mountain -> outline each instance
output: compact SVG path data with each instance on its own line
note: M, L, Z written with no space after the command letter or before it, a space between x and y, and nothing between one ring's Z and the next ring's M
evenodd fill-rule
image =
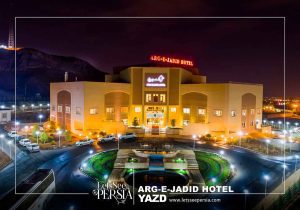
M24 48L17 51L16 56L16 80L17 100L36 100L40 99L47 100L49 97L49 92L50 82L63 82L65 72L68 72L69 81L80 81L104 81L105 73L97 69L85 61L75 57L68 57L48 54L35 49L28 48ZM15 51L0 49L0 101L14 100L15 80Z

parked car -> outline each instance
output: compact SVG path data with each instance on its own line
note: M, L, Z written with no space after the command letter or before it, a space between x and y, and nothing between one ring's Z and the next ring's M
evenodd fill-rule
M123 140L132 139L132 140L136 139L136 134L134 133L126 133L124 134L119 137L119 140Z
M10 131L10 133L9 131L7 135L12 138L19 137L19 134L18 136L17 131Z
M31 142L29 139L21 139L19 142L19 144L25 147L26 146L32 143Z
M39 145L36 143L29 143L31 144L27 144L26 147L30 152L39 152L40 150Z
M113 135L107 135L107 136L100 138L98 138L98 142L102 143L107 142L112 142L116 140L116 137Z
M80 140L75 143L76 146L80 146L89 145L93 144L94 140L92 139L87 138L87 139Z

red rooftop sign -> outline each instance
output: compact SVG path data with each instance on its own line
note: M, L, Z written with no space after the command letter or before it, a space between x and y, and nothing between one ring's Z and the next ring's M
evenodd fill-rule
M151 55L150 58L151 61L167 63L174 64L189 66L193 67L194 66L193 61L189 60L187 60L176 58L163 56L157 55Z

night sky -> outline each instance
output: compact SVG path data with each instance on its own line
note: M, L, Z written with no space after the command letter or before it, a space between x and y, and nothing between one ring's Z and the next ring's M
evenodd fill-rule
M264 83L264 96L283 96L283 59L284 55L283 46L283 19L155 19L17 19L17 44L21 47L32 47L53 54L79 57L89 62L103 72L111 72L114 66L148 63L150 54L161 54L192 59L202 74L206 75L208 82L226 82L230 81L241 82ZM113 1L86 0L81 3L75 3L71 1L43 1L30 0L26 1L1 3L0 12L0 43L7 43L9 21L13 21L14 16L119 16L174 16L178 17L193 16L286 16L286 95L293 97L299 97L300 84L299 86L300 46L299 39L300 35L299 18L300 5L294 1L282 0L252 1L249 5L242 1L237 1L218 3L214 1L178 1L151 1L147 0L133 1L127 1L123 0Z

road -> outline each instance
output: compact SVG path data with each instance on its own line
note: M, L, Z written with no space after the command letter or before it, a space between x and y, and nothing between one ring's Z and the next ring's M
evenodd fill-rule
M16 152L16 160L15 160L17 172L16 182L18 183L27 177L38 168L51 168L54 170L56 179L56 191L60 193L91 193L96 187L96 182L90 178L85 176L79 170L80 163L89 156L89 150L96 152L117 148L117 144L108 143L101 146L94 144L93 146L75 147L76 146L56 150L42 151L38 153L28 153L22 147L11 145ZM264 156L241 149L237 148L221 148L206 144L196 145L196 149L218 153L220 150L224 150L224 157L229 160L231 164L234 164L237 170L237 175L226 185L230 185L236 193L242 193L246 189L251 193L264 193L265 185L264 175L270 176L267 188L268 193L282 181L283 170L282 166L283 162L279 160L268 159ZM94 209L93 205L104 205L103 202L96 200L94 196L88 195L55 195L47 209ZM213 204L209 203L191 204L189 209L199 209L200 206L206 209L240 209L244 209L244 205L245 195L216 195L212 194L208 197L215 198L220 198L222 202ZM1 182L0 195L14 187L15 179L14 172L15 166L11 164L0 172L0 184ZM263 195L247 195L247 210L265 196ZM192 149L193 143L191 142L173 142L176 149ZM289 176L294 170L294 160L290 160L286 162L287 167L286 176ZM119 148L138 148L140 144L134 143L122 143ZM109 207L116 204L106 203ZM8 139L3 139L7 144ZM179 203L176 207L182 207ZM234 207L231 206L234 200ZM163 203L160 207L164 207Z

